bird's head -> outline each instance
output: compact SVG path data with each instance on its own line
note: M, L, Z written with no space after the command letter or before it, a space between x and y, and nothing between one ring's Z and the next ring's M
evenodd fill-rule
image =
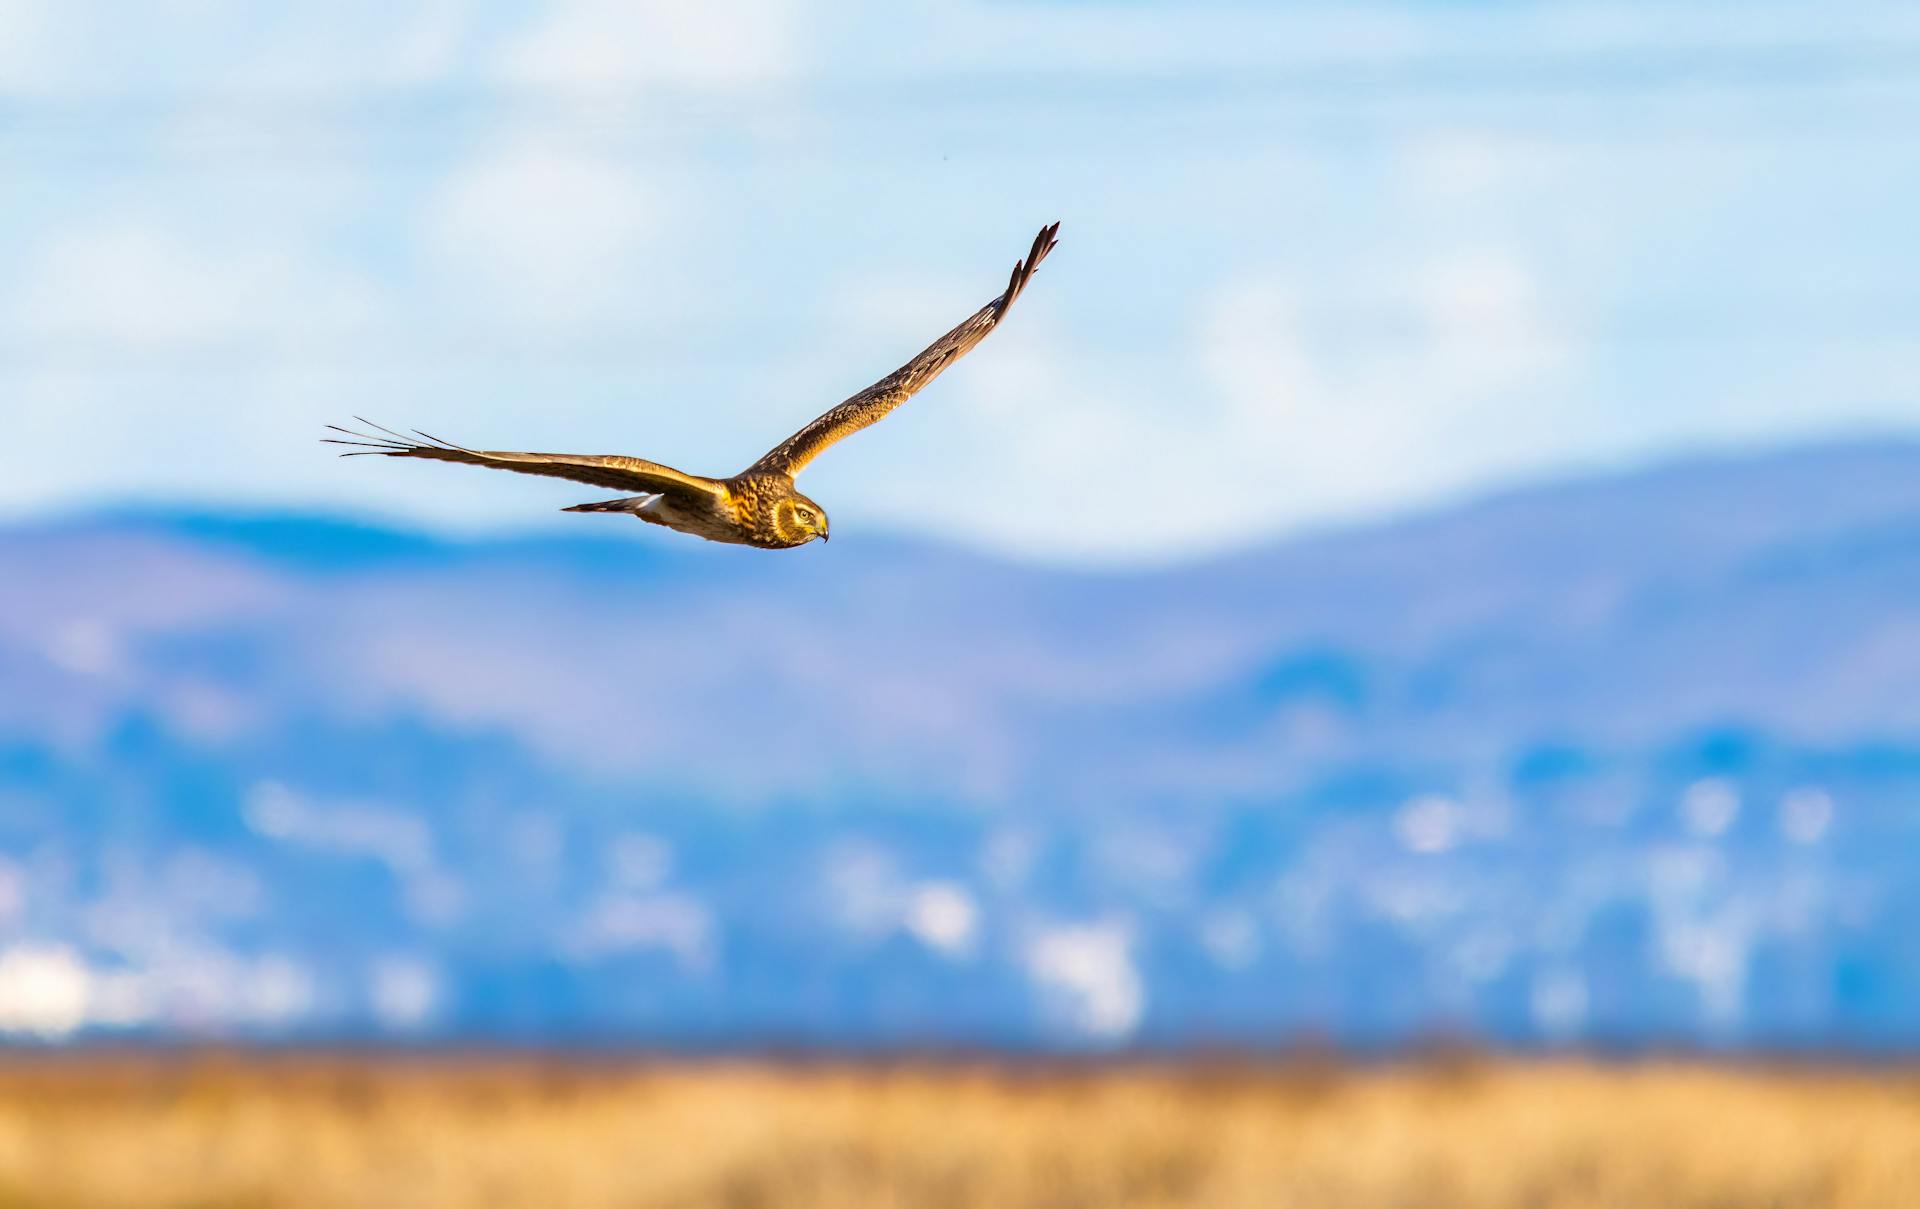
M829 523L825 510L809 498L795 493L792 497L779 501L774 510L774 526L782 540L795 545L805 544L817 537L826 541L829 537Z

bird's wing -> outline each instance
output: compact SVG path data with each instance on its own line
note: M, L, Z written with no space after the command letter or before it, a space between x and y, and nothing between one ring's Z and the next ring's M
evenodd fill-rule
M360 422L384 435L327 426L344 437L322 439L330 443L357 447L341 456L378 455L429 459L468 464L563 479L630 492L681 496L726 496L726 489L720 482L642 459L617 455L593 455L471 450L420 432L406 437L362 418Z
M796 474L823 450L845 437L882 419L973 347L995 328L1057 241L1058 222L1041 229L1025 259L1015 264L1007 290L895 372L831 409L762 457L747 471Z

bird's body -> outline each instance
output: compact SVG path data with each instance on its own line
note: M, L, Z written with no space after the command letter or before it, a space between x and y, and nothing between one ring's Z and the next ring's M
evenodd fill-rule
M727 480L711 480L714 490L702 493L659 493L573 506L565 512L626 512L648 522L713 541L777 549L801 545L826 532L813 533L796 513L803 508L824 520L824 510L796 490L790 478L764 473L739 475Z
M648 522L713 541L772 549L792 548L829 535L826 511L795 488L794 476L825 448L884 417L983 339L997 324L1056 242L1057 223L1042 229L1025 259L1016 263L1006 290L899 370L826 412L739 474L723 479L690 474L664 465L633 457L472 450L422 433L406 436L366 421L378 434L336 429L352 439L328 438L332 443L361 446L346 457L368 454L450 461L584 482L634 493L617 499L578 505L565 511L628 513Z

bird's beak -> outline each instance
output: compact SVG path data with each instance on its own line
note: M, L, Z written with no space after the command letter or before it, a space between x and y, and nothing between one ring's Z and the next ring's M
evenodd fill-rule
M830 540L830 535L828 531L822 529L820 535L822 542Z

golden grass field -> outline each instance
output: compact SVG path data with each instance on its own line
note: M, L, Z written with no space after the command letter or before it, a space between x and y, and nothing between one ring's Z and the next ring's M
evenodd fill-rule
M17 1057L0 1065L0 1206L596 1206L754 1209L881 1206L920 1209L1199 1206L1323 1209L1587 1209L1699 1209L1920 1206L1920 1078L1907 1074L1464 1060L1350 1070L1329 1065L1021 1068L915 1063L873 1066L552 1062L529 1059L335 1059L279 1056L259 1058Z

